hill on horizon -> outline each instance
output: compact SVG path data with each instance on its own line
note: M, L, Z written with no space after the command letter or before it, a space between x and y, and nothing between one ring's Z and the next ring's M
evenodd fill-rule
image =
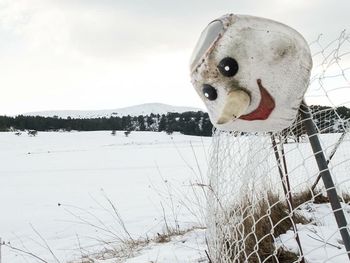
M176 106L160 103L146 103L143 104L126 107L114 109L98 110L63 110L41 111L24 113L21 115L28 116L56 117L65 119L69 117L76 119L103 118L102 117L110 118L108 117L121 117L131 115L129 116L149 115L152 113L156 115L158 114L160 115L169 113L181 113L191 111L204 111L203 109L192 107Z

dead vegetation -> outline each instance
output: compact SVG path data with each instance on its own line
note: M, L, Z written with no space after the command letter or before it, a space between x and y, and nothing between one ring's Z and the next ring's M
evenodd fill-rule
M309 189L300 192L294 195L293 196L293 202L294 200L295 207L299 207L301 205L306 203L311 202L315 204L320 204L329 203L329 199L324 191L319 190L315 190L313 191ZM350 203L350 194L344 192L339 196L338 197L339 201L348 204Z
M69 262L70 263L89 263L96 262L96 260L101 260L114 259L122 261L129 258L134 257L140 254L142 249L153 244L165 243L170 242L174 237L181 236L189 232L198 229L202 228L193 227L187 229L170 232L167 229L166 233L157 233L157 235L151 238L148 237L130 240L125 240L122 242L118 242L118 244L109 244L107 248L97 253L86 255L82 255L80 259Z
M314 191L314 192L309 189L307 189L305 190L293 195L294 206L297 207L298 207L303 204L310 202L312 202L316 204L328 203L329 201L328 197L323 194L322 192L318 191L319 192Z
M291 217L286 202L282 202L278 195L269 192L266 197L253 206L247 200L238 210L244 212L240 215L244 220L234 227L233 232L234 232L233 239L225 239L223 243L223 251L219 254L224 253L232 259L232 262L248 262L252 263L259 262L273 263L282 262L286 263L298 261L299 255L293 253L278 247L276 254L275 238L291 229L298 223L305 224L310 223L307 219L295 212ZM234 212L235 216L237 216L237 211Z
M260 262L273 263L284 262L282 263L302 262L302 257L299 255L286 250L281 247L276 247L276 238L290 230L294 231L296 224L308 224L313 223L298 212L298 208L303 204L311 202L317 204L329 203L329 200L325 192L319 191L304 190L304 191L292 195L294 210L293 214L290 213L286 202L277 195L271 192L267 193L266 198L260 200L253 204L246 200L229 215L231 218L239 216L241 221L229 230L230 234L226 234L220 241L222 248L219 255L225 255L235 263L242 262L256 263ZM339 198L341 202L350 203L350 195L343 192ZM223 231L226 233L227 229Z

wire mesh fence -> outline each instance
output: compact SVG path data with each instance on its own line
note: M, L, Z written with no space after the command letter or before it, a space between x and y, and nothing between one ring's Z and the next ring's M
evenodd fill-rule
M350 220L350 143L349 132L350 110L346 107L350 101L350 37L344 30L336 40L325 44L321 36L310 45L313 51L314 70L309 89L305 97L306 102L312 106L301 108L295 122L289 127L281 132L247 133L214 130L209 167L208 228L208 247L211 261L223 263L232 262L349 262L348 252L350 244L348 228ZM319 149L314 146L320 141ZM313 132L308 125L314 128Z

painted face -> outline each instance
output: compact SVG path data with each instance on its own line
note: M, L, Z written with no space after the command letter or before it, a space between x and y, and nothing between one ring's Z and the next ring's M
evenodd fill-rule
M263 131L279 131L291 125L295 118L308 85L312 63L309 47L303 37L293 29L283 24L267 19L243 15L236 15L230 14L213 21L203 31L191 58L191 78L193 85L207 107L210 118L214 126L221 130L253 132Z

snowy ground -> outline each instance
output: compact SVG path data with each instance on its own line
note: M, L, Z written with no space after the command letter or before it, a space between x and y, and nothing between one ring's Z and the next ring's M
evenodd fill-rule
M9 133L0 133L0 200L1 198L0 237L5 243L10 242L11 246L34 253L48 262L65 262L81 258L96 258L93 262L110 263L114 262L137 263L155 262L159 263L198 262L208 262L205 252L206 246L204 223L205 201L199 195L203 190L197 185L205 181L208 158L207 154L211 139L178 134L168 135L164 133L146 132L132 132L127 138L122 131L113 136L107 130L98 132L40 132L37 137L30 137L25 133L20 136ZM329 204L309 204L301 206L300 212L313 222L307 225L298 225L301 240L304 252L309 263L329 262L348 262ZM339 165L334 168L339 176L335 182L349 182L346 175L349 144L348 139L342 146L332 162ZM2 245L2 263L41 262L34 258ZM295 145L291 144L286 148L287 158L299 164L313 161L304 160L302 156L311 154L307 144L301 144L298 148L299 155L292 153ZM277 238L277 245L292 251L297 251L293 232L289 231ZM334 144L339 135L326 135L322 138L328 153L333 148L328 145ZM291 162L292 173L302 175L303 171ZM350 206L343 204L349 220ZM188 229L193 229L177 236L176 231L182 231ZM169 231L173 235L166 239L162 239ZM135 244L121 242L133 239ZM120 259L110 258L117 255Z
M174 263L184 262L191 263L201 263L208 262L208 259L205 253L206 248L205 233L205 229L195 229L179 235L175 235L164 241L155 240L142 244L126 248L127 253L115 253L115 251L103 253L99 253L96 255L85 256L86 259L93 259L93 262L106 263L117 263L115 262L134 263L149 262ZM81 263L80 259L76 261L76 263Z
M311 220L311 224L304 225L298 224L297 226L301 244L307 262L314 263L328 262L329 263L344 263L349 262L349 260L336 224L336 222L329 203L323 204L318 204L309 203L302 205L299 213L303 215L308 219ZM298 251L298 247L294 237L294 232L291 230L286 233L281 235L277 243L290 251L297 253ZM348 222L350 222L350 206L343 203L342 204Z
M1 201L0 236L4 242L10 241L11 245L34 253L50 262L57 262L46 247L45 240L59 260L63 262L101 249L101 241L106 242L126 237L107 199L112 201L125 223L127 230L134 239L147 236L151 237L165 231L163 207L168 218L168 226L176 228L177 223L182 229L199 225L198 213L179 203L179 199L183 198L185 203L193 188L189 183L200 180L199 167L206 174L206 154L211 138L192 137L178 134L168 135L164 133L140 132L133 132L126 138L123 132L118 132L116 136L112 136L109 131L92 132L50 133L41 132L35 137L30 137L25 133L20 136L9 133L0 133L0 197ZM37 262L32 258L25 258L3 246L2 251L2 263Z

